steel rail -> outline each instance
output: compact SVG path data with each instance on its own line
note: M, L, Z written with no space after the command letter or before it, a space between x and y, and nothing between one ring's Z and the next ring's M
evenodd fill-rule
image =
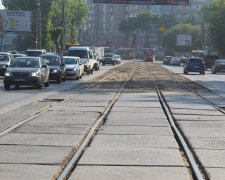
M153 76L151 75L150 75L154 85L160 102L162 107L163 107L164 111L165 112L172 127L182 146L184 150L192 168L197 179L200 180L204 180L204 178L202 174L201 173L201 169L200 171L199 167L195 161L194 157L193 157L191 152L186 142L178 128L176 126L174 119L166 102L162 95L162 94L157 85Z
M62 101L61 102L57 102L53 105L46 106L46 107L34 113L27 118L6 129L0 132L0 137L11 132L17 128L30 121L35 118L40 116L41 115L45 113L50 109L56 106L66 102L68 101L89 89L90 88L103 81L110 77L114 74L122 70L125 67L122 67L118 70L116 70L109 75L100 80L93 83L89 85L83 89L76 93L67 97Z
M101 116L95 123L82 143L79 147L76 152L60 174L56 179L59 180L66 180L70 174L72 170L85 150L91 140L95 134L95 133L97 130L99 128L110 112L110 111L115 103L119 98L126 85L133 75L136 69L137 68L133 68L133 70L126 81L124 83L120 89L114 97L111 102L105 110ZM51 179L55 179L54 177Z
M201 95L184 84L178 80L174 77L174 80L184 87L186 89L200 97L200 98L208 104L212 106L219 111L224 114L225 114L225 110L222 109L218 106ZM218 94L214 93L212 93L216 95ZM220 97L222 96L217 96ZM207 87L206 89L208 89Z

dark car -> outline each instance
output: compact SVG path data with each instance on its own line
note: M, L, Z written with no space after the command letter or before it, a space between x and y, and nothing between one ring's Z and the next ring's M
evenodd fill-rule
M4 82L4 89L9 90L11 85L15 85L17 89L21 85L27 86L28 85L32 85L37 87L38 88L42 88L42 84L44 84L46 88L47 87L49 86L49 68L46 62L43 58L39 57L21 57L14 59L10 65L5 73Z
M106 64L110 64L115 65L117 63L116 59L115 54L111 53L106 53L103 58L102 65L104 66Z
M183 73L186 74L188 74L188 72L198 72L203 75L205 75L205 64L202 58L198 57L191 57L186 61L188 62L184 63L184 69Z
M212 73L215 74L218 72L225 72L225 59L216 59L216 60L213 66L212 67Z
M7 68L10 64L13 59L14 59L11 53L4 52L0 52L0 76L4 76L5 72Z
M48 53L48 54L41 55L40 57L42 57L46 61L48 65L50 70L50 75L49 73L50 80L55 80L58 82L56 83L61 83L61 81L66 81L66 71L65 64L62 58L61 58L57 55L52 53Z

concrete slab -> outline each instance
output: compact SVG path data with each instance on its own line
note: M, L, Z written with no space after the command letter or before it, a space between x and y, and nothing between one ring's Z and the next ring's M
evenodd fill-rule
M69 134L80 135L84 134L84 132L90 127L83 125L72 125L54 124L32 124L32 122L29 122L13 131L16 133L27 133L32 134L30 133L37 134Z
M142 119L150 118L155 119L162 119L166 117L164 113L155 113L147 112L143 113L145 112L135 113L125 113L117 112L113 112L112 116L120 119L137 119L135 120Z
M100 129L99 129L98 133L99 135L103 134L108 135L151 135L168 136L173 136L172 130L168 127L160 127L136 126L105 126Z
M168 126L168 120L165 118L158 119L150 118L143 118L143 119L141 118L135 119L127 117L128 118L121 118L118 116L113 115L115 114L110 114L110 115L106 121L105 120L105 125L109 126L110 125L127 125L134 126L132 125L145 126L143 125L152 126Z
M59 110L64 111L62 110L73 112L71 111L82 112L103 112L105 108L106 107L92 107L88 106L84 107L75 107L71 105L63 104L62 105L54 107L54 110Z
M200 115L215 116L224 116L224 114L215 109L216 110L209 110L207 109L203 110L205 109L199 110L201 109L194 109L196 110L192 109L171 109L172 113L178 115Z
M0 145L0 155L1 153L0 160L0 164L29 164L27 163L34 164L44 164L48 165L52 164L53 165L57 165L61 163L69 153L72 149L72 147L64 147L44 146L27 146L7 145Z
M186 128L182 128L182 130L185 135L185 136L190 137L197 137L201 138L202 137L207 138L220 137L218 138L223 137L225 137L225 133L224 128L202 128L188 127L184 127Z
M42 165L38 165L28 164L30 165L23 164L17 165L19 164L0 164L0 177L3 178L5 179L3 180L32 180L39 180L50 179L54 174L58 166Z
M202 138L188 137L189 142L190 142L192 147L195 149L206 149L210 150L210 149L214 150L213 149L217 150L215 149L225 150L225 139L224 137L218 138L220 137L214 138Z
M140 107L126 107L122 106L124 107L120 106L122 107L118 106L114 106L111 112L113 113L114 112L119 112L134 113L143 113L147 112L158 113L163 114L165 112L161 109L163 108L156 108L144 107L146 108Z
M224 180L225 174L225 168L206 168L206 170L208 174L210 179L215 180Z
M225 168L225 163L224 159L225 155L225 150L209 150L199 149L195 149L195 151L198 157L201 161L202 165L206 168Z
M119 166L117 165L126 166L136 166L134 165L143 166L178 166L182 167L184 166L183 161L180 155L179 150L175 149L171 149L151 148L124 148L116 147L112 148L112 147L107 148L100 146L102 147L94 148L87 148L80 160L79 159L78 165L112 165Z
M130 148L135 148L133 147L140 148L174 148L178 149L179 148L176 141L173 137L169 136L163 136L143 135L100 135L96 135L92 142L91 141L90 147L102 147L100 146L107 148L113 147ZM1 140L0 142L1 144Z
M166 180L177 180L175 179L184 180L189 180L189 176L188 176L186 168L182 167L144 167L128 166L130 167L122 166L80 166L78 165L75 170L70 177L69 180L98 180L102 179L107 180Z
M0 144L9 145L33 145L52 146L75 146L79 141L81 137L81 135L76 135L58 134L32 134L14 133L10 133L0 138Z
M78 113L73 115L67 114L61 116L59 115L50 115L47 113L43 115L32 120L32 124L39 124L43 123L52 124L58 124L67 125L71 124L76 125L90 125L96 118L100 116L98 113L93 113L93 117L91 114L90 116L82 114L82 115ZM87 114L89 114L88 112Z
M192 121L225 121L225 116L216 116L200 115L182 115L174 114L174 119L175 117L176 121L185 121L183 120L187 121L189 120Z
M192 127L196 128L194 127L201 128L221 128L225 129L225 121L197 121L193 122L187 121L179 121L178 124L179 126L184 127Z

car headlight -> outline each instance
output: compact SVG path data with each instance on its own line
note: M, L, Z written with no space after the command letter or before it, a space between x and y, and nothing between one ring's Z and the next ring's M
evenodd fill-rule
M5 75L6 76L8 77L12 75L11 74L10 72L6 72Z
M31 73L32 78L33 77L37 77L40 76L40 73L38 72L35 72Z
M54 68L53 73L57 73L58 71L59 70L55 69Z
M75 71L78 69L76 68L72 69Z

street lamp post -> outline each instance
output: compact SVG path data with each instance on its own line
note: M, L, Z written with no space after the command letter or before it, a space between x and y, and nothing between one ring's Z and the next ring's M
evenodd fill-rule
M38 38L37 45L38 49L41 49L41 15L40 4L40 0L37 0L37 10L38 8L37 13L37 25L38 29L37 27L38 33L38 37L37 40Z

